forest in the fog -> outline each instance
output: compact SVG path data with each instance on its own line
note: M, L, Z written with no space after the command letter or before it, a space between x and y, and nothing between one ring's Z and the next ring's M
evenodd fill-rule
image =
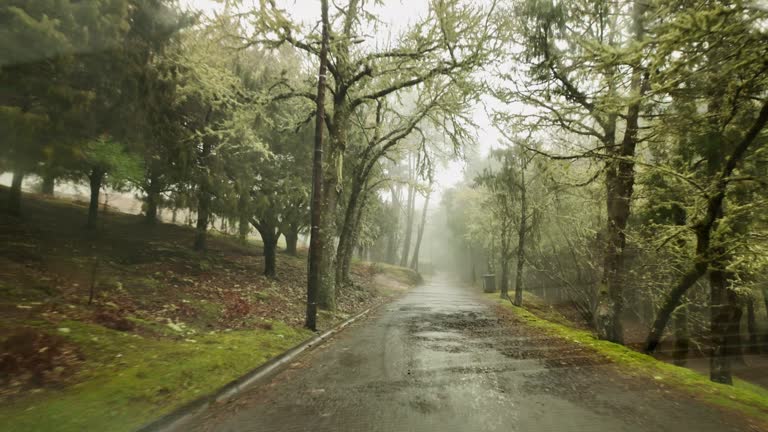
M382 3L356 0L328 6L327 20L313 1L309 19L293 16L281 2L224 1L205 13L173 0L1 0L0 13L0 171L13 173L3 206L17 221L29 217L26 186L34 183L37 193L51 195L62 185L83 184L91 194L86 218L70 229L96 233L104 231L102 196L105 190L129 193L140 199L147 229L158 223L158 212L172 215L173 223L194 225L195 235L187 248L205 254L214 228L243 242L257 233L263 244L264 275L277 276L278 240L295 256L299 239L309 234L316 116L323 106L319 203L318 307L335 310L341 288L352 284L349 271L356 260L378 261L422 271L451 270L478 284L483 274L496 274L502 296L525 308L525 291L566 303L598 337L651 353L668 343L680 365L690 353L710 353L712 381L731 384L731 362L743 353L768 350L768 194L768 7L761 1L625 0L437 0L396 26L381 19ZM439 185L437 173L458 161L464 164L463 178L451 186ZM478 116L485 116L500 138L497 143L479 140ZM324 100L318 100L318 67L327 49Z

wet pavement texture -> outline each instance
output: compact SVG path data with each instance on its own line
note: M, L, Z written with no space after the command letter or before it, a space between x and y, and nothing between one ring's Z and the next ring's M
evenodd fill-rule
M298 359L291 367L274 378L270 384L250 389L225 403L215 405L178 431L257 431L261 432L324 431L657 431L714 432L759 430L744 420L676 392L653 380L623 376L617 368L604 362L588 350L538 333L469 289L443 278L436 278L381 309L365 321L351 327L321 347Z

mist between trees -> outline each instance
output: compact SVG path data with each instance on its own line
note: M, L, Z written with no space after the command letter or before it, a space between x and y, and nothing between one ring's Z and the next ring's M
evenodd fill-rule
M394 28L376 16L382 6L351 0L329 9L325 111L321 198L319 307L334 310L337 288L348 284L352 256L421 269L451 265L472 280L489 271L499 273L501 293L524 307L522 291L555 290L601 338L622 344L642 333L642 349L651 354L668 337L680 364L693 348L709 353L713 381L731 383L730 363L745 350L762 351L767 326L765 125L768 120L768 12L750 3L670 1L433 1L425 12ZM188 246L204 253L213 218L244 241L255 230L263 241L266 276L275 277L277 239L284 237L289 253L296 253L298 237L308 233L320 42L320 6L312 23L303 22L280 3L227 1L214 13L200 14L169 0L9 0L0 5L0 165L14 174L4 207L13 215L24 218L23 180L33 175L41 179L41 193L52 194L57 184L79 182L90 189L90 208L83 227L99 233L100 192L107 187L141 196L147 225L155 224L160 210L195 216L196 240ZM494 101L484 109L503 138L487 156L478 156L475 118L481 98ZM436 197L435 175L447 160L468 159L464 181Z

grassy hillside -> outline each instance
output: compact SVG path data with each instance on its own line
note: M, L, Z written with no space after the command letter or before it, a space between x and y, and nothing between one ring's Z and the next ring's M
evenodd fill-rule
M0 421L0 431L39 430L75 431L92 430L127 431L191 399L211 391L312 335L303 328L306 258L278 254L278 280L264 279L261 247L258 243L240 244L233 238L213 233L208 253L200 254L191 250L194 232L191 228L168 224L147 226L140 217L113 212L104 214L102 227L95 234L84 230L85 205L64 200L26 196L23 219L0 217ZM407 270L356 262L353 268L353 285L339 293L339 309L335 314L321 313L320 326L326 328L352 314L380 302L393 293L386 281L413 281Z

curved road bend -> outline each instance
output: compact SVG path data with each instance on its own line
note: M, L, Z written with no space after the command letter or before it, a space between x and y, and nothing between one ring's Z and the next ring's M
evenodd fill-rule
M613 432L628 431L713 432L757 430L735 417L675 393L652 381L624 377L610 365L598 365L592 356L579 357L579 350L565 349L522 326L502 326L492 307L478 295L444 278L436 278L343 332L328 343L306 355L267 385L250 389L226 403L214 406L179 431L254 432L332 431L336 432L421 431L540 431Z

